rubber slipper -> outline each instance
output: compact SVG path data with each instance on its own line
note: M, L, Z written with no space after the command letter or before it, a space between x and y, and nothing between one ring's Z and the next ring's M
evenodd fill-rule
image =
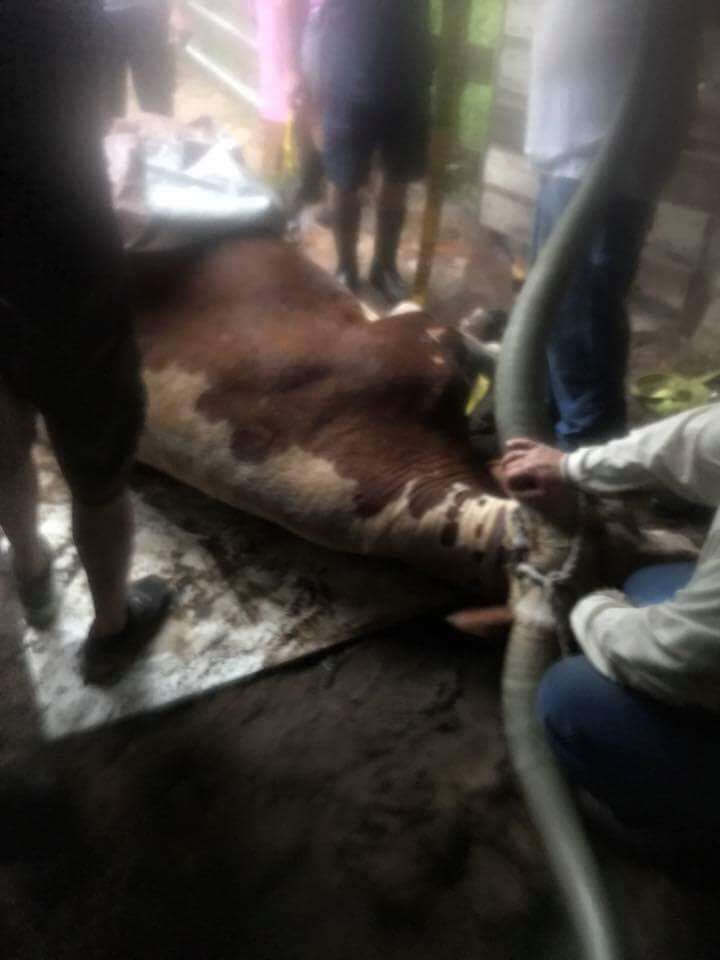
M148 576L132 584L129 588L127 606L127 624L123 630L113 635L89 636L83 651L82 673L86 683L98 686L109 686L118 681L145 651L167 618L172 598L172 591L162 579L156 576Z

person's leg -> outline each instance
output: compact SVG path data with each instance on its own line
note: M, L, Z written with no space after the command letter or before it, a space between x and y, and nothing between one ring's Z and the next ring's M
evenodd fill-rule
M634 827L654 827L664 831L692 834L720 825L720 716L700 710L668 706L604 678L583 655L556 663L543 678L538 695L538 712L555 751L570 780L608 806L624 822Z
M366 112L344 101L327 103L323 119L324 143L323 159L327 176L332 186L333 229L337 258L336 277L348 288L354 290L359 286L357 251L361 212L359 188L367 180L374 148L373 131Z
M0 461L0 527L8 538L13 551L13 571L22 596L25 588L46 574L50 562L38 529L38 489L37 476L31 454L34 432L35 411L29 406L14 399L0 383L0 447L4 453ZM95 507L73 502L73 523L76 546L87 575L96 615L91 633L106 634L118 633L125 627L127 619L127 575L132 544L132 515L128 494L123 492L108 503Z
M83 669L86 682L101 684L113 683L138 658L164 621L170 604L170 590L158 577L147 577L128 585L128 576L133 544L133 512L126 483L143 419L144 402L136 349L128 330L106 338L101 337L90 349L72 351L52 372L50 393L45 397L44 412L51 443L72 495L74 540L88 580L95 615L84 651ZM69 382L69 369L73 368L74 397L57 397L57 385ZM105 312L109 328L113 327L111 305ZM53 392L57 399L50 403Z
M291 203L291 212L294 217L298 217L306 207L322 200L324 192L324 174L321 151L315 145L312 126L312 107L305 106L296 111L294 127L295 143L298 156L299 172L299 181Z
M57 613L57 599L52 571L52 563L47 546L39 534L38 517L38 480L31 452L35 434L36 413L32 406L14 396L0 379L0 509L0 528L5 534L11 546L13 575L28 624L40 629L50 626Z
M127 109L128 55L128 10L106 12L104 22L102 60L102 73L103 111L107 124L115 117L123 117Z
M0 379L0 498L0 527L5 534L13 550L14 572L18 581L29 581L40 575L48 563L38 532L38 483L31 452L35 433L35 411L28 405L16 399L4 386Z
M534 263L572 196L574 181L566 180L560 181L556 178L541 176L535 206L531 241L530 260ZM560 415L552 386L552 379L548 364L548 377L546 389L546 402L549 416L553 425L558 423Z
M4 116L2 121L13 134L13 149L0 157L3 206L0 230L2 297L7 314L0 323L0 370L13 395L25 398L44 418L53 448L72 494L78 543L98 609L93 635L119 648L133 648L156 632L168 607L169 589L159 581L126 587L130 534L125 486L143 420L144 396L126 291L121 242L111 204L101 143L102 32L96 3L63 9L47 4L48 20L39 31L35 14L23 8L22 18L33 69L4 76L13 124Z
M91 506L73 499L73 534L78 554L85 570L93 601L95 616L90 632L91 636L109 636L122 632L127 624L127 598L128 576L133 540L133 520L132 507L128 491L124 489L107 503Z
M635 274L652 210L651 204L617 196L610 201L587 250L571 279L559 310L548 348L549 385L558 445L567 451L589 443L598 443L623 434L626 429L625 391L629 336L625 301ZM533 254L538 254L574 195L579 182L563 178L547 177L542 182L537 203Z
M140 107L145 111L172 116L175 84L175 70L174 53L170 40L170 13L168 0L155 0L129 10L128 55L135 90Z
M114 667L113 658L131 654L138 638L149 639L163 620L170 600L168 588L154 577L127 586L133 539L133 518L127 483L144 417L144 390L140 376L138 349L133 338L129 310L110 248L103 259L105 275L97 279L97 295L74 307L86 315L72 316L72 304L66 305L66 314L75 321L66 325L66 343L56 344L52 356L44 357L38 405L45 418L49 438L73 498L73 535L93 599L95 615L86 652L86 677L99 678L107 660ZM103 325L92 332L90 320L102 315ZM102 237L102 218L96 222L98 237ZM72 381L74 390L68 394L64 385Z
M681 590L686 588L697 570L697 561L677 561L654 564L635 571L624 583L623 591L628 599L634 606L643 607L668 602Z
M378 202L375 253L370 273L370 281L391 303L407 298L409 292L398 271L397 257L406 216L407 186L412 182L420 179L425 175L429 134L429 105L419 98L416 102L410 102L401 110L379 111L376 120L384 175L382 188Z
M90 140L85 148L73 152L74 171L82 192L59 192L53 184L47 190L47 206L55 213L51 219L39 212L22 247L35 252L35 262L45 266L42 286L36 298L27 283L17 284L13 301L17 304L14 342L22 345L23 369L13 372L13 385L21 384L44 419L54 453L71 492L75 542L87 576L95 611L85 655L85 676L93 682L107 682L117 677L160 625L168 608L169 590L158 580L127 586L128 570L132 546L132 525L127 480L144 416L144 394L129 305L124 287L120 247L97 145Z
M369 276L370 282L389 302L396 303L408 297L409 292L398 271L397 258L402 232L406 217L407 182L389 179L386 173L378 199L374 257Z
M554 328L550 336L547 353L548 365L547 403L554 426L558 445L565 449L574 449L573 442L566 440L566 434L575 420L574 408L577 396L588 398L582 381L584 371L576 370L575 354L578 368L583 362L582 336L586 328L584 319L587 312L588 266L585 257L578 265L558 309ZM573 179L545 176L541 181L536 202L532 244L532 260L536 259L565 212L577 189L579 182ZM580 384L576 387L573 380L580 378Z
M624 196L617 196L610 199L597 237L590 254L591 278L589 310L593 340L590 348L597 361L594 379L601 389L600 402L605 411L604 417L591 430L591 438L597 437L601 441L627 432L626 386L630 346L630 325L626 302L638 269L646 235L652 222L654 206L651 202ZM577 444L586 442L585 437L579 437Z
M323 34L319 17L311 16L305 26L302 37L300 64L304 90L302 102L295 107L295 134L300 166L300 182L295 196L293 208L297 216L305 206L322 201L325 197L325 180L322 156L322 125L323 105L325 98L323 72L324 63L322 50ZM323 225L329 226L330 219L326 219ZM327 218L327 210L323 214Z
M357 190L334 187L332 191L332 224L337 258L336 277L342 285L355 292L359 286L359 275L357 257L357 250L361 213L361 203Z

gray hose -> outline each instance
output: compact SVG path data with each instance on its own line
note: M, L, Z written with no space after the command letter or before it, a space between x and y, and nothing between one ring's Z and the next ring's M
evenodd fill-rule
M505 659L502 683L504 723L511 757L534 823L541 836L585 960L618 960L622 955L620 934L600 873L577 812L573 796L560 770L536 713L536 698L539 681L557 656L556 613L547 585L517 575L513 582L514 624ZM533 531L532 565L541 575L560 570L570 550L569 535L541 521Z
M543 655L533 630L518 630L507 651L505 673L513 679L504 683L503 696L506 732L516 772L524 787L526 800L533 820L542 838L563 899L581 945L582 955L589 960L615 960L622 956L620 933L598 867L575 808L574 800L560 772L539 723L535 719L535 701L538 677L549 667L550 660Z
M556 656L555 617L545 588L516 576L513 585L514 626L507 651L503 677L503 712L510 753L531 814L543 840L557 882L586 960L618 960L623 954L618 927L573 798L536 715L536 694L539 681ZM638 129L654 66L652 60L657 31L664 28L663 12L677 0L651 0L634 73L611 135L563 218L539 256L516 303L504 340L496 379L496 420L502 443L519 436L547 441L552 433L545 410L545 346L553 318L582 250L586 248L599 212L608 199L612 185L634 147L634 132ZM545 521L538 526L559 549L544 552L533 543L529 558L535 568L548 573L562 566L569 538ZM583 16L582 3L578 3L578 16Z

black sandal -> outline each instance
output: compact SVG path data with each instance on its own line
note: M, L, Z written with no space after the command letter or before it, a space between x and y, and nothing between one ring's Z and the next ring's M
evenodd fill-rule
M118 681L145 651L166 620L171 604L172 592L164 580L156 576L148 576L132 584L129 589L127 604L128 613L126 627L114 635L89 636L83 651L82 673L85 683L100 686L109 686Z

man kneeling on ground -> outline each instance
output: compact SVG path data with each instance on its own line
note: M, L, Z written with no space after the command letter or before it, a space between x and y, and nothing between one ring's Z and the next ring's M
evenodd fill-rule
M547 672L540 689L537 708L556 753L571 780L606 805L624 823L681 848L694 840L701 843L720 826L720 524L718 509L697 565L673 564L643 569L628 580L624 593L603 589L582 599L571 613L571 624L582 654L561 661ZM720 504L720 405L710 405L632 432L629 437L569 454L526 440L511 441L502 465L509 492L531 503L550 505L557 494L572 486L603 495L661 486L683 497L717 509Z

